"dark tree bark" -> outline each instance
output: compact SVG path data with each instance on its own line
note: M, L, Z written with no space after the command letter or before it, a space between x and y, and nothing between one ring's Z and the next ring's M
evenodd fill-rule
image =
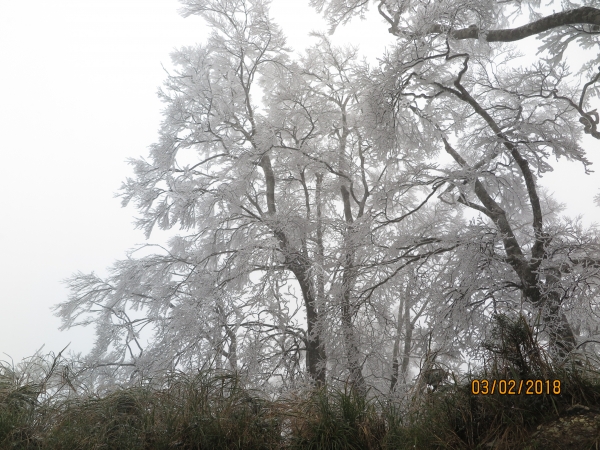
M392 372L390 393L394 391L400 376L406 381L406 377L410 361L410 353L412 345L412 336L414 327L414 323L420 315L419 313L414 319L411 319L411 310L410 293L407 288L406 296L399 306L398 312L397 335L394 344L393 353ZM401 364L400 361L400 339L402 328L404 328L404 338Z
M575 334L571 326L561 308L562 301L559 289L561 274L560 269L556 268L546 268L545 273L546 277L545 284L546 291L541 306L543 312L542 317L546 326L549 337L549 345L551 352L555 354L561 360L565 358L577 345Z
M399 364L399 355L401 335L402 328L403 322L403 313L404 303L408 300L405 298L400 301L398 309L398 314L396 332L396 336L394 340L394 343L392 355L392 370L391 379L390 392L391 394L394 390L398 380Z
M350 206L350 198L348 190L346 186L342 184L341 190L345 213L346 213L346 229L344 239L345 246L342 266L343 268L342 279L341 307L343 332L351 384L361 393L365 392L366 386L364 378L362 374L362 368L359 360L360 352L358 345L358 338L355 332L353 320L354 312L354 307L351 300L351 294L357 277L356 268L354 264L355 255L354 242L354 236L355 232Z
M598 31L600 31L600 9L589 7L583 7L572 10L553 14L523 26L511 29L487 30L481 30L475 25L462 29L450 29L441 25L435 25L428 30L429 34L447 33L452 38L457 40L472 39L481 39L491 42L513 42L562 26L581 24L585 24L599 26ZM389 29L392 34L398 34L401 32L393 27Z
M294 275L300 286L302 292L307 318L306 359L307 370L311 378L319 385L324 385L326 380L325 352L317 330L317 325L319 317L317 308L314 284L310 275L311 261L298 250L293 249L284 231L277 224L273 228L274 235L278 239L281 251L285 258L285 264ZM270 158L267 154L260 159L260 166L263 170L265 177L267 204L268 216L275 216L276 212L275 189L275 178Z
M412 336L414 328L414 325L410 318L410 306L408 303L405 307L405 315L404 319L405 323L405 336L403 354L401 368L401 373L403 378L406 379L407 374L410 361L410 353L412 345Z

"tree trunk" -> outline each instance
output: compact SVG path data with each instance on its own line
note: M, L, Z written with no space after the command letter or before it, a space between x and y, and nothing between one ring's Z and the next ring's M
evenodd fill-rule
M351 300L351 295L358 272L354 266L355 248L354 236L355 230L351 206L349 186L346 178L340 176L340 190L343 204L346 227L344 234L344 252L342 266L342 281L341 304L342 323L344 343L350 379L353 388L363 395L366 391L366 385L362 372L358 339L353 325L354 307ZM339 146L339 170L341 174L347 174L347 163L345 154L347 138L349 133L347 122L346 112L342 104L342 127Z
M341 302L343 334L347 360L348 369L350 374L350 381L352 385L361 394L366 391L366 386L364 378L362 374L362 367L360 361L360 354L358 338L355 332L353 321L354 311L354 306L352 305L351 294L356 278L356 269L354 266L354 252L352 234L354 230L351 223L346 230L345 243L345 252L343 265L342 284Z
M307 318L306 360L306 364L309 375L318 385L324 385L326 377L325 367L326 363L324 350L318 332L318 313L315 296L315 291L310 274L311 264L306 255L292 248L286 235L279 225L275 223L271 225L275 236L279 242L280 249L285 259L285 264L294 275L300 286L302 292ZM266 194L268 215L273 218L276 214L275 185L275 178L269 155L263 155L260 160L260 165L265 175Z
M401 373L404 380L406 380L407 377L410 359L410 354L412 343L412 335L414 326L410 316L410 308L411 306L409 301L405 301L405 306L404 318L405 326L405 336L403 356L402 364L401 369Z
M307 269L296 263L291 265L291 269L299 283L303 294L307 316L306 364L310 377L320 386L324 385L326 381L326 361L324 349L318 331L318 319L319 317L314 294L314 290L311 283Z
M358 338L355 332L353 321L354 311L354 306L352 305L351 294L357 276L354 264L354 256L355 252L353 235L355 231L350 210L350 204L349 193L345 185L342 185L342 196L346 213L346 218L347 226L344 238L344 253L342 282L341 305L343 334L347 360L347 365L350 375L350 381L352 385L359 393L364 394L366 390L366 386L362 371Z
M390 395L394 391L398 378L399 364L399 360L400 338L402 329L403 321L403 309L405 300L403 298L400 302L398 309L397 325L392 357L392 371L391 378Z
M358 339L356 335L352 321L353 313L353 309L350 297L350 287L346 284L350 282L352 277L348 268L345 268L343 276L342 311L342 321L344 340L348 365L348 369L350 373L350 381L353 387L360 393L365 393L366 389L365 381L362 372L362 368L360 362L360 353L358 343Z
M561 275L559 269L553 268L545 268L546 279L545 286L546 290L545 294L541 296L542 300L540 306L542 320L546 326L546 331L549 337L549 346L552 357L561 362L576 346L576 338L571 326L561 307L561 296L557 289L559 284Z
M317 172L316 177L316 191L315 195L316 209L316 256L315 256L317 268L316 272L317 290L317 321L320 327L325 326L325 320L324 316L325 308L325 289L324 264L325 264L324 253L322 211L322 190L323 174ZM325 368L327 358L326 349L324 343L321 344L319 356ZM324 377L326 376L324 371Z
M231 370L235 372L238 370L237 349L237 337L236 332L232 331L230 327L226 325L225 327L227 335L230 339L228 350L228 359L230 366Z
M540 279L538 270L543 260L547 257L546 253L547 237L543 231L542 211L534 177L527 161L522 157L515 144L511 143L491 117L459 83L454 83L462 93L458 97L470 104L479 115L485 119L492 130L502 139L505 147L509 149L523 176L533 212L533 228L535 235L535 241L532 246L532 258L528 261L515 235L504 210L493 198L479 179L475 179L474 192L484 206L476 205L464 199L460 202L489 216L503 235L503 243L507 256L506 260L511 266L521 281L521 290L526 300L536 308L540 308L541 318L549 335L552 358L558 363L577 346L574 334L566 317L562 312L560 294L557 290L560 280L560 269L545 268L547 277L545 286ZM453 148L448 141L444 139L445 150L463 167L468 167L467 163Z

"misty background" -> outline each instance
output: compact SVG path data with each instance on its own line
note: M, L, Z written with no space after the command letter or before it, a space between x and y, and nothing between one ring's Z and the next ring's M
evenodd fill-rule
M52 2L35 0L26 2L4 2L0 4L0 125L1 171L0 270L2 285L0 304L0 359L19 361L44 346L43 352L58 352L68 344L71 351L85 352L92 346L93 328L59 332L60 320L53 316L51 307L67 298L68 293L61 281L77 271L106 274L106 268L137 244L146 242L143 233L133 227L134 207L121 208L120 199L114 197L121 184L132 172L125 160L147 154L147 147L157 139L162 106L156 95L171 65L169 55L175 47L196 45L207 37L207 28L199 17L182 18L178 13L179 3L175 0L56 0ZM600 173L585 175L582 166L564 161L557 170L544 176L541 183L554 192L553 186L560 184L557 199L568 206L566 212L572 216L582 215L587 225L600 219L600 209L592 203L600 185ZM314 43L307 33L311 30L326 31L326 22L303 1L273 0L272 14L287 36L289 46L298 51ZM374 64L392 38L373 8L367 21L354 20L351 25L337 30L332 40L336 44L353 43ZM596 170L600 165L599 144L587 136L584 142ZM161 242L167 234L154 232L149 242Z

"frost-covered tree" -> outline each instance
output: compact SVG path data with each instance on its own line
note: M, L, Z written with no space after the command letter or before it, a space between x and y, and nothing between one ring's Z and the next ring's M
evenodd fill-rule
M435 225L422 228L419 236L405 230L410 243L390 257L388 248L402 217L379 223L377 218L403 210L407 218L422 186L435 182L421 177L420 157L404 155L394 141L381 140L370 101L367 68L357 62L357 49L335 49L324 36L303 56L292 60L280 30L269 19L265 1L184 2L186 14L201 14L214 30L206 45L178 50L173 56L174 69L160 94L166 105L159 142L151 147L149 159L134 160L135 177L126 181L122 190L124 205L134 201L141 214L137 223L149 236L155 226L168 231L178 224L188 235L175 237L157 253L139 257L134 253L114 265L107 279L79 273L69 280L72 296L57 309L66 327L96 323L97 342L87 361L124 378L166 370L212 367L245 371L257 380L280 379L285 384L297 379L305 368L314 382L325 383L327 369L332 379L346 379L363 391L366 385L363 369L371 353L374 315L388 322L393 319L393 284L387 284L368 297L373 309L366 308L362 293L382 276L389 275L418 249L425 250L434 240L427 234ZM368 368L368 377L382 377L391 367ZM372 355L378 361L383 350Z
M465 207L479 219L473 222L471 239L480 245L487 260L478 265L478 272L491 274L480 281L461 282L460 296L474 297L477 290L481 300L502 298L510 310L528 308L542 318L553 353L560 359L577 346L577 337L566 315L581 320L573 311L587 305L587 314L596 309L595 299L599 264L598 239L595 229L583 230L578 225L558 219L558 209L540 188L539 178L552 169L552 158L580 161L586 171L589 164L581 140L583 132L600 140L598 112L589 103L598 95L600 75L597 49L600 42L600 11L592 1L554 3L542 6L539 2L470 0L442 2L381 0L376 2L380 14L390 26L389 31L398 38L398 44L382 65L380 81L391 99L388 114L394 118L398 130L408 114L417 117L422 135L421 146L429 152L444 151L454 162L443 169L448 177L447 186L439 200ZM332 28L358 14L363 14L369 3L365 1L314 0L312 4L325 11ZM515 47L503 43L522 41L529 37L540 39L536 61L524 64ZM575 42L582 51L572 57ZM583 51L588 60L580 60Z
M245 372L255 383L273 382L289 387L308 374L312 382L348 381L363 392L367 386L386 393L412 378L411 368L441 364L457 370L466 358L476 358L493 314L523 312L543 331L557 361L595 338L600 244L596 230L559 216L561 208L539 185L539 179L559 157L589 165L580 139L584 133L598 139L598 116L589 103L598 92L597 55L572 70L567 66L569 42L578 41L586 49L598 44L598 10L589 5L564 4L565 11L544 17L537 3L377 1L379 11L398 40L375 69L359 62L357 49L334 47L324 35L301 56L286 49L284 35L268 16L268 2L261 0L184 0L184 14L200 14L214 30L206 45L182 48L173 54L174 68L159 94L166 105L158 142L151 147L149 158L132 161L136 175L124 183L121 193L125 205L133 201L140 213L137 224L149 236L154 228L183 230L165 246L146 245L114 265L107 279L79 272L68 281L71 297L56 308L64 327L96 324L97 342L85 362L100 377L124 380L168 370L210 367ZM363 12L369 2L313 1L326 13L334 27ZM523 66L515 49L504 43L539 35L543 40L539 59L530 67ZM527 19L530 24L511 29L511 22Z

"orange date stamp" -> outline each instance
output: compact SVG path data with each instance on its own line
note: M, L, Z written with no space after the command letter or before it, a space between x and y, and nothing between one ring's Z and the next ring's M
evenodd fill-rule
M561 380L555 380L530 379L526 380L502 379L499 380L475 379L471 381L471 394L476 395L491 395L495 394L504 395L519 395L523 394L528 395L559 395L561 392Z

